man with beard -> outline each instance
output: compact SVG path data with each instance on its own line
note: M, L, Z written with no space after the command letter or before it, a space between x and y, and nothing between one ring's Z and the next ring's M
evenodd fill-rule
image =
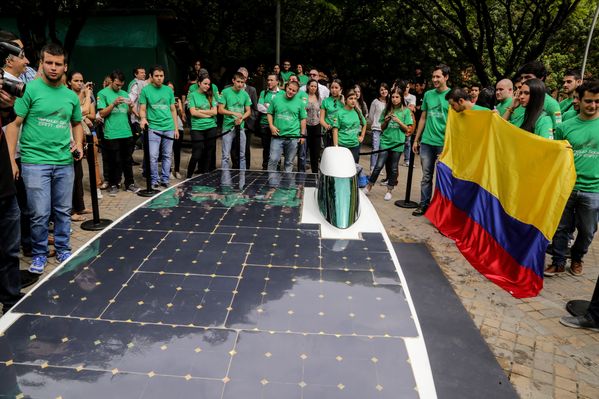
M576 88L582 84L581 74L577 71L572 69L565 72L563 79L563 92L567 97L559 103L562 116L562 120L565 113L572 109L573 104L574 94L576 92Z

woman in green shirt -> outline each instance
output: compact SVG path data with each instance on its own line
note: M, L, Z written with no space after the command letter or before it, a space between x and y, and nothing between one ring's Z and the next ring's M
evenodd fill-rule
M211 157L216 146L215 140L217 127L216 117L217 113L217 103L210 79L208 74L201 74L198 79L198 89L190 93L188 97L189 109L191 116L191 122L192 154L187 169L187 178L191 178L198 163L200 173L204 173L209 172L211 161Z
M336 79L332 81L330 88L330 96L324 99L321 104L320 119L320 124L324 130L325 146L329 146L333 145L332 136L332 128L337 116L338 111L343 108L344 101L342 94L342 85L340 79Z
M506 114L509 115L509 122L522 129L545 138L553 139L553 123L550 116L544 111L545 94L546 92L544 83L538 79L530 79L521 85L518 96L514 98L511 106L507 108ZM524 113L520 112L513 113L518 106L524 107Z
M360 145L364 138L366 131L366 120L357 107L357 96L355 90L352 88L345 92L345 104L336 114L332 127L332 137L334 146L339 146L348 148L352 153L355 163L359 164L359 155Z
M388 102L384 113L380 118L382 133L380 140L380 149L389 149L378 154L377 162L369 179L369 183L364 189L364 193L369 194L377 179L383 167L386 165L389 172L387 184L387 192L384 197L386 201L391 200L392 196L391 192L397 184L399 159L404 149L404 144L406 140L406 134L413 123L412 115L410 109L406 107L402 88L397 87L392 90L391 97L391 101Z

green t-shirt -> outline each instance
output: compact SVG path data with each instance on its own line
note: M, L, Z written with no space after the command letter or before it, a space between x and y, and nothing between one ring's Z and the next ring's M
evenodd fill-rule
M263 105L268 109L272 101L276 96L285 95L285 92L281 90L273 91L267 90L263 90L260 94L258 102ZM260 124L263 125L268 126L268 122L266 114L262 114L260 120Z
M247 92L243 89L237 92L231 86L224 89L218 100L219 104L223 104L226 110L243 114L245 113L245 107L251 106L251 100ZM235 117L231 115L224 115L222 128L223 132L229 131L235 127ZM244 120L239 127L244 128Z
M213 93L214 98L215 98L217 102L220 95L218 88L213 82L211 85ZM189 87L187 96L189 97L190 94L194 91L198 91L198 84L196 83L194 83Z
M557 125L561 123L562 119L560 105L555 99L548 94L545 94L544 110L551 119L553 124L553 129L555 129Z
M582 120L579 116L561 124L556 128L555 137L558 140L566 140L571 144L573 151L575 168L577 176L574 189L586 192L599 193L599 118L592 120Z
M107 139L117 139L131 137L132 134L129 122L129 105L126 103L122 103L113 107L110 113L104 120L104 134ZM97 105L99 110L109 107L118 97L128 98L127 94L123 89L116 92L109 86L99 91L97 97Z
M571 109L572 109L573 99L574 98L566 98L559 103L561 114L562 112L562 121L564 121L563 118L563 114Z
M148 84L142 89L140 97L140 104L146 104L146 111L149 127L154 130L163 131L172 131L177 129L176 123L173 119L170 107L175 103L173 91L167 86L163 85L159 88L152 84Z
M273 123L279 130L279 136L283 137L288 136L297 136L301 134L300 129L300 121L307 118L307 113L304 104L297 94L293 98L289 99L286 95L278 95L274 97L268 109L268 114L273 115Z
M322 101L321 106L321 110L325 110L325 122L333 127L337 119L337 114L340 110L344 108L344 104L338 99L332 97L328 97Z
M338 145L342 147L351 148L361 145L358 138L360 136L362 127L366 122L365 118L355 109L348 110L343 107L337 113L336 122L332 125L338 129Z
M40 78L27 83L23 97L16 99L14 106L15 114L24 119L20 140L21 156L21 162L31 164L58 165L67 165L72 164L73 158L70 151L71 133L71 122L80 122L82 118L80 102L76 94L63 85L56 87L49 86Z
M496 108L500 116L503 117L504 113L508 110L506 109L511 106L513 101L513 97L509 97L500 102L496 103Z
M283 81L283 83L285 83L289 80L290 76L294 75L296 74L292 71L281 71L281 73L280 74Z
M490 111L490 109L486 107L475 104L474 104L471 110L475 110Z
M572 107L562 115L562 122L564 122L578 116L579 112L577 111Z
M427 112L425 124L421 139L421 143L435 146L444 146L445 131L449 106L448 102L445 98L446 93L450 91L449 87L444 92L439 92L435 89L425 92L421 108L422 110Z
M402 144L392 150L396 152L403 152L406 139L405 132L400 128L400 124L391 119L388 123L380 138L380 149L386 149ZM411 112L406 106L402 109L397 109L394 113L402 123L409 126L414 124ZM382 125L384 121L385 115L381 113L381 117L379 121Z
M213 107L217 107L217 101L215 97L212 98L212 104L210 104L208 99L204 93L200 93L197 89L196 91L190 92L188 97L189 107L190 109L195 108L202 110L208 111ZM204 130L216 127L217 123L216 115L208 118L204 118L198 117L191 115L191 126L192 130Z
M300 85L300 86L304 86L307 85L307 84L310 79L307 75L303 74L299 75L297 75Z
M537 120L535 124L534 132L533 133L542 137L552 139L553 137L553 123L550 117L543 111ZM524 121L525 112L521 112L517 114L512 112L509 122L520 128ZM521 106L516 109L521 109L526 110Z
M307 107L309 99L309 97L307 93L303 91L298 91L296 95L296 97L298 97L305 107Z

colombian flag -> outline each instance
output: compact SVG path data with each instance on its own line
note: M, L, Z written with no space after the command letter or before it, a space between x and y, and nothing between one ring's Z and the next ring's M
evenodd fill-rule
M444 149L438 160L435 194L425 216L444 234L453 239L464 256L482 274L517 298L537 296L542 288L545 251L557 227L576 178L572 151L567 141L552 141L527 132L512 125L492 111L466 111L459 113L449 109Z

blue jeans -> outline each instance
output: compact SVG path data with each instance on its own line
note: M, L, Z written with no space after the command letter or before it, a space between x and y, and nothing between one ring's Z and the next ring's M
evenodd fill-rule
M51 214L54 219L54 229L55 247L57 254L70 251L70 239L72 196L74 177L73 165L46 165L28 164L22 163L22 176L27 192L28 205L31 215L31 229L32 251L33 256L48 256L48 227Z
M20 279L19 256L20 232L20 212L16 197L15 195L0 199L0 304L4 305L4 312L15 304L20 298Z
M149 143L150 165L150 175L152 184L157 184L160 182L168 184L170 175L172 149L173 147L173 140L160 137L156 133L174 139L174 130L168 131L160 131L152 129L148 129L149 137L148 136ZM158 176L158 161L160 155L162 160L161 169L161 177Z
M398 166L401 152L391 151L385 151L378 154L377 164L371 174L368 182L374 185L376 182L382 169L386 166L389 172L387 176L388 178L387 185L390 189L397 185L398 171Z
M222 138L222 152L221 169L231 169L231 150L236 133L236 128L233 128L226 132L226 133ZM245 171L246 167L245 155L246 141L245 131L244 128L239 128L240 141L239 151L240 151L239 157L240 169Z
M307 141L308 140L304 139L303 143L298 143L298 172L305 172L306 168L307 148Z
M597 230L597 218L599 214L599 193L585 192L574 190L571 194L567 202L556 232L553 238L553 248L554 254L552 258L554 265L564 265L566 262L566 251L570 233L575 226L578 232L575 242L571 249L571 257L572 261L581 261L587 252L590 245Z
M376 151L380 149L380 142L381 130L374 130L373 128L372 133L372 151ZM371 154L370 159L370 170L373 171L377 163L378 155L380 154L376 153L378 154Z
M434 146L422 143L420 147L420 154L422 169L421 194L420 207L427 207L431 200L433 183L432 181L436 162L438 157L443 150L443 146Z
M298 138L288 138L272 137L270 147L270 152L268 166L269 171L277 171L277 166L283 154L285 158L284 167L285 172L292 172L293 168L293 161L297 153L298 142Z

